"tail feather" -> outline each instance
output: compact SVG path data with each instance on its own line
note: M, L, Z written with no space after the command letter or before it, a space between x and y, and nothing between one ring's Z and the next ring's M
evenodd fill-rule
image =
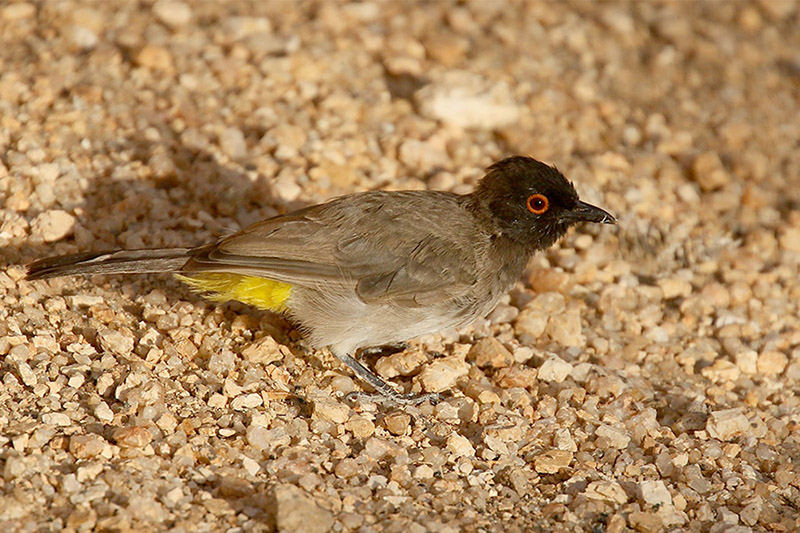
M35 261L27 266L27 279L32 280L71 275L94 274L143 273L174 272L179 271L189 259L192 249L186 248L170 248L163 249L125 250L106 252L84 253L45 258Z

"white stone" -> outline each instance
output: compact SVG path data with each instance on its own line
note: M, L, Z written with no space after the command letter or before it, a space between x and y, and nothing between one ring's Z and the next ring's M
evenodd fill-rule
M552 340L565 347L580 347L586 345L586 340L582 333L581 321L578 307L573 307L565 312L550 316L546 328L546 332Z
M656 506L673 505L672 497L664 482L660 480L647 480L640 482L639 487L643 501L652 506Z
M67 297L67 301L74 307L89 307L103 303L104 299L100 296L88 295L76 295Z
M470 366L462 357L456 356L452 356L437 360L425 367L419 374L419 379L424 389L429 392L440 392L451 388L455 385L458 378L467 374Z
M522 343L529 344L534 344L537 339L543 334L546 328L548 320L548 315L544 312L538 309L526 307L519 314L516 319L514 327L516 335Z
M338 401L329 395L320 395L311 397L313 405L313 410L312 417L316 419L326 420L338 424L342 424L346 422L350 414L350 406Z
M422 141L415 139L407 139L400 145L398 155L400 160L407 166L422 172L426 172L439 167L445 167L447 164L447 155L442 148L433 144L429 141Z
M239 410L239 411L253 408L261 406L263 404L263 400L260 394L256 393L251 393L238 396L231 401L231 407L235 410Z
M606 438L611 448L622 449L626 448L630 441L630 436L620 429L607 425L600 425L595 432L598 437Z
M170 0L160 0L153 5L153 11L156 17L163 23L168 26L175 28L184 26L191 20L192 14L191 8L186 4L182 2Z
M260 17L234 16L224 21L222 28L225 33L233 40L240 40L255 34L267 34L272 32L272 25L268 18Z
M738 436L746 433L750 428L750 424L747 418L739 408L728 409L712 412L706 424L706 428L710 436L725 441L730 440Z
M31 232L33 236L39 237L46 242L54 242L68 236L73 232L75 223L75 217L63 210L51 210L40 214L31 222Z
M38 379L35 373L27 362L23 361L17 361L16 363L17 371L24 384L30 387L34 386L38 383Z
M573 369L573 366L569 363L554 355L551 355L542 365L539 369L538 378L543 381L561 383L569 376Z
M273 184L271 190L272 194L284 202L292 202L298 199L303 192L301 188L294 179L287 175L279 175Z
M686 297L690 295L692 290L691 284L686 280L679 278L666 278L657 281L657 283L662 290L664 295L664 299L671 299L677 297Z
M275 521L278 531L289 533L324 533L330 531L334 523L333 514L328 510L318 505L316 501L301 489L291 484L281 484L274 488L275 514Z
M41 416L42 423L50 425L59 426L67 426L71 425L72 421L66 414L62 413L46 413Z
M474 448L468 438L465 437L456 433L453 433L447 438L446 449L452 453L457 457L468 456L474 456L475 452Z
M231 127L224 130L220 136L220 149L232 159L243 159L247 154L247 146L244 135L239 129Z
M102 402L96 406L94 410L94 414L99 420L107 423L113 421L114 415L113 411L110 408L105 402Z
M258 462L246 456L242 457L242 465L245 470L251 475L255 475L259 472L261 468Z
M758 372L757 365L758 354L753 350L745 349L735 355L736 364L742 373L750 375L754 375Z
M614 481L608 481L602 480L592 482L588 485L585 492L585 496L591 499L607 501L621 505L627 502L628 498L627 494L620 484Z
M557 449L565 451L574 452L578 451L577 445L568 428L558 428L554 434L554 444Z
M257 424L251 424L246 431L246 438L249 444L260 451L267 450L273 450L278 447L291 444L291 438L283 427L268 429L261 425Z
M83 50L91 50L97 45L99 38L97 34L87 27L79 25L68 27L67 31L67 35L70 41L77 47Z
M126 356L132 352L134 345L134 337L129 333L127 334L120 331L105 328L98 331L97 336L99 343L103 349L117 355Z
M423 114L449 124L465 128L494 129L517 122L521 116L522 108L514 100L510 89L506 83L490 82L472 74L454 71L447 74L440 80L436 81L417 92L415 96Z

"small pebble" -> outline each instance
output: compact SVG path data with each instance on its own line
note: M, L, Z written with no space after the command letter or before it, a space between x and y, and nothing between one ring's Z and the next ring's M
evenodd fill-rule
M585 345L586 341L585 337L582 333L581 318L578 308L572 308L562 313L551 315L548 320L545 332L552 340L565 347L580 347Z
M169 0L159 0L153 6L153 12L160 21L173 28L177 28L184 26L190 22L192 15L191 8L184 2Z
M54 242L62 239L72 234L76 220L74 216L62 210L53 210L42 213L31 222L31 230L32 236L41 238L45 242Z
M395 435L402 435L406 433L410 427L411 417L405 413L396 412L388 415L383 419L383 424L389 432Z
M746 433L750 427L750 423L738 407L730 409L712 412L708 420L706 429L712 437L724 441L732 440L733 438Z
M46 413L41 416L42 423L50 425L59 426L67 426L71 425L72 421L66 414L62 413Z
M454 454L455 457L472 456L475 454L475 450L469 439L459 434L453 433L447 438L446 445L447 450Z
M87 459L98 455L103 452L107 445L106 441L98 435L92 434L86 435L75 435L70 438L69 445L69 451L78 459Z
M469 364L465 362L463 358L456 356L452 356L437 360L423 368L422 372L419 375L419 380L425 391L432 392L441 392L453 388L458 378L466 375L469 371Z
M627 432L615 427L608 425L602 425L597 428L595 433L597 436L598 447L604 449L608 448L623 449L627 447L631 439Z
M97 34L90 29L80 25L76 25L67 28L67 35L71 42L78 48L85 51L93 49L99 43L99 38Z
M795 253L800 253L800 228L794 227L796 228L784 228L781 232L778 241L782 249Z
M764 375L772 375L781 374L785 369L788 363L788 359L786 355L777 351L765 351L758 356L756 365L758 373Z
M470 349L468 355L468 359L472 360L480 367L485 367L500 368L510 366L514 361L514 357L508 349L499 341L493 337L478 340Z
M709 151L701 154L695 158L692 168L694 178L702 190L707 191L715 190L730 184L730 175L723 166L718 154L714 152Z
M568 451L552 449L538 455L534 459L534 468L538 473L545 474L554 474L558 472L563 468L568 468L573 459L573 453Z
M112 421L114 417L114 413L110 408L105 402L100 402L102 403L98 404L94 411L95 416L100 420L107 423Z
M424 114L452 125L467 128L495 129L513 123L519 119L522 110L514 100L508 86L504 83L496 84L490 88L485 80L463 72L453 71L418 92L415 96Z
M231 407L235 410L241 411L258 407L263 404L263 400L260 394L254 393L246 394L238 396L231 401Z
M543 381L561 383L568 377L573 370L573 366L569 363L554 355L551 355L542 365L539 369L538 378Z
M321 395L313 399L313 412L312 416L315 418L332 422L336 424L343 424L348 418L350 413L350 409L347 405L327 396Z
M246 431L247 442L257 450L261 451L268 450L273 450L278 447L283 446L288 446L291 442L291 438L283 427L268 429L260 425L253 424L248 427Z
M114 431L113 436L114 440L120 447L129 448L142 448L148 445L152 440L152 434L146 428L137 426L131 426L129 427L123 427Z
M239 129L231 127L225 129L220 136L220 147L224 153L233 159L243 159L247 154L247 146L244 135Z
M36 14L36 8L34 4L27 2L17 2L4 6L0 12L2 18L8 21L13 21L31 18Z
M330 530L334 522L334 518L330 511L322 507L303 491L295 486L287 484L280 484L273 489L275 504L275 521L278 530L289 533L324 533Z
M643 501L650 506L657 506L672 505L672 498L664 482L660 480L646 480L639 483L639 488Z
M109 351L116 355L125 356L129 355L132 351L134 346L134 338L128 331L124 332L105 328L97 332L97 337L101 347L105 350Z
M242 460L242 465L247 472L252 476L255 476L261 469L261 468L258 462L250 458L245 456Z
M170 72L173 70L173 60L172 55L168 49L157 46L147 45L142 48L135 58L137 64L145 68L157 71Z
M628 501L628 495L619 483L612 481L594 481L589 483L584 493L587 498L607 501L621 505Z
M662 289L664 296L667 300L678 297L688 297L692 291L692 286L688 281L678 278L666 278L658 281L658 285Z

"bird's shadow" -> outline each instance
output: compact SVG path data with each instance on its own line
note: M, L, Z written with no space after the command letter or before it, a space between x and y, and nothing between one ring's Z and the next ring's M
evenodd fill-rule
M113 148L115 153L110 162L91 175L85 176L88 184L76 202L60 199L59 207L74 212L76 219L75 233L55 243L43 243L30 238L19 245L3 248L4 265L23 264L40 257L82 251L98 251L107 249L188 246L200 245L259 219L274 215L289 208L272 195L268 179L255 173L247 162L223 163L213 153L195 146L187 146L181 135L165 122L149 126L150 131L157 131L157 140L150 140L140 133L121 140ZM26 212L28 220L33 220L39 212Z
M57 206L75 214L75 233L54 243L38 242L30 237L22 243L1 249L3 270L15 264L21 266L39 258L72 253L118 249L173 247L192 247L212 242L253 222L303 206L308 202L288 205L272 194L270 178L257 173L247 159L230 162L208 150L186 143L186 136L174 130L166 118L150 117L146 134L139 132L120 140L112 147L115 153L108 163L91 175L86 175L86 187L73 203L63 197ZM124 276L99 276L112 285L131 284L135 292L145 294L155 289L163 289L169 302L188 301L201 305L214 306L173 278L162 274L148 274L135 277ZM286 331L290 329L286 320L277 315L232 302L222 306L225 322L232 323L237 315L252 314L258 323L274 322L276 326L269 331ZM64 296L81 292L81 287L98 279L94 277L59 285L59 294ZM249 144L256 144L262 132L245 129ZM140 305L131 305L127 309L141 316ZM39 213L32 210L25 216L32 221ZM289 335L280 335L279 342L288 342Z

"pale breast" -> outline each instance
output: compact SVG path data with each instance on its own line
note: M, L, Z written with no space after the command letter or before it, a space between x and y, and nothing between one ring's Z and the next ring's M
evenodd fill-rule
M351 354L360 348L390 344L449 329L461 328L491 312L513 283L495 276L491 279L480 280L473 289L462 296L432 305L410 307L389 303L364 302L354 292L340 289L320 290L303 287L294 287L288 303L290 317L298 321L307 333L307 340L315 347L331 347L335 352Z

